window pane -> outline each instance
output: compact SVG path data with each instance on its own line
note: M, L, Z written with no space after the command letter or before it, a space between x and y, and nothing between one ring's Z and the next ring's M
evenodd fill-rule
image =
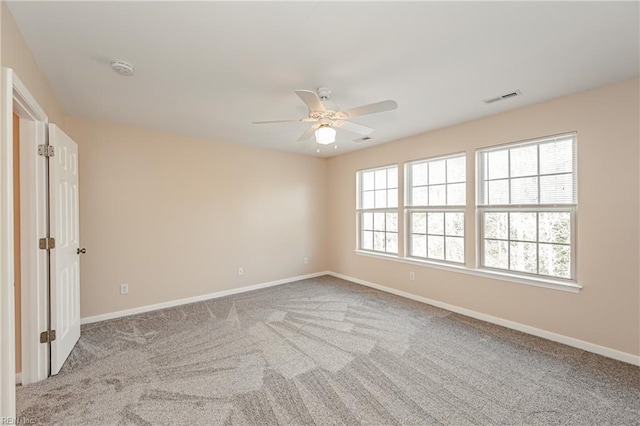
M567 139L567 140L541 144L540 147L540 173L545 174L569 172L573 171L573 139Z
M484 212L484 238L501 239L507 240L508 236L508 227L507 212Z
M510 269L522 272L537 273L537 261L536 244L533 243L510 242Z
M446 160L447 164L447 182L464 182L466 175L466 165L465 156L460 157L452 158Z
M564 135L552 139L547 138L499 147L497 151L481 150L477 153L478 169L478 202L481 213L482 245L482 266L540 275L571 279L574 268L572 257L575 241L573 230L575 215L572 209L576 202L576 135ZM446 216L446 238L461 237L449 234L450 222ZM495 211L481 206L493 206L503 211Z
M484 266L504 269L508 269L508 242L502 241L486 240L484 244Z
M391 207L391 208L399 206L398 205L398 190L396 189L392 189L387 191L387 207Z
M412 232L417 233L426 234L426 213L420 212L413 212L411 216Z
M515 212L510 214L510 239L521 241L537 241L537 230L536 217L537 213L533 212Z
M446 185L438 185L434 186L429 186L429 206L440 206L446 204L446 197L445 193L446 189Z
M514 144L513 148L506 148L499 151L482 151L478 154L479 166L478 198L480 203L485 205L524 204L575 204L576 200L575 153L575 136L565 136L563 140L557 141L544 141L537 144L529 142L527 146L518 146ZM504 163L508 160L508 169L504 169Z
M373 213L368 212L364 212L362 215L362 229L365 230L372 230L373 228Z
M464 236L464 213L455 212L449 212L445 214L446 226L445 231L446 235L451 236Z
M385 167L380 169L367 170L358 172L360 183L359 205L360 215L358 223L360 234L360 249L398 254L398 211L387 212L382 209L397 208L398 204L398 172L397 167Z
M538 175L537 152L537 145L536 145L510 149L510 176L513 177Z
M386 169L382 169L384 170L379 170L375 171L375 189L385 189L387 184L387 173Z
M396 167L392 168L387 169L387 187L390 188L397 188L398 186L398 172Z
M384 251L385 249L385 232L374 232L374 247L373 249L377 251Z
M511 180L511 204L538 204L538 177L531 177L529 178L520 178Z
M509 204L509 181L505 179L506 180L490 181L488 182L489 204Z
M397 220L397 213L386 213L386 230L389 231L396 232L398 231Z
M374 188L374 172L362 172L362 189L365 190L373 190Z
M493 179L507 178L509 170L508 157L508 150L497 151L489 152L487 156L488 178Z
M424 185L428 184L427 183L427 163L420 163L418 164L414 164L411 166L412 174L412 186Z
M386 208L387 206L387 191L385 190L376 190L375 193L375 207L378 208Z
M373 248L373 232L369 231L364 231L362 234L362 247L363 249L372 250Z
M421 257L426 257L426 235L412 235L411 254L412 256Z
M459 184L451 184L447 185L447 205L466 205L466 183L461 183Z
M541 242L558 243L570 243L571 235L571 224L570 213L566 212L541 212L539 215L539 239Z
M385 213L377 212L373 214L374 216L374 224L373 229L377 231L384 231L385 229Z
M444 213L440 212L428 212L428 219L427 223L428 227L428 233L431 234L444 235Z
M573 174L561 174L563 175L540 176L541 196L541 202L547 204L574 203L573 190Z
M429 161L429 185L445 183L446 179L445 170L445 160L439 160L435 161Z
M362 193L362 208L366 209L373 208L374 206L374 191L367 191Z
M440 236L433 236L429 235L427 240L428 244L427 245L428 257L433 259L437 259L444 260L444 237Z
M386 236L386 251L390 253L397 253L398 251L398 237L397 233L387 233Z
M540 270L539 273L541 274L563 278L570 278L571 264L571 252L569 246L546 244L539 244L539 251L540 261L539 266Z
M419 206L425 206L428 204L427 197L427 187L425 186L421 187L413 188L412 193L412 205Z
M446 260L456 262L464 262L464 238L458 237L446 237Z

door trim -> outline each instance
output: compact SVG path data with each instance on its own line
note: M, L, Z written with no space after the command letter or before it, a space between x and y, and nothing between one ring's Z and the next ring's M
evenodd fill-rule
M12 69L2 68L2 82L0 150L0 175L2 183L0 187L0 365L0 417L15 417L15 318L14 305L13 198L12 194L13 182L13 113L18 114L24 124L20 142L21 162L21 195L23 202L21 212L22 273L23 279L22 296L22 336L23 340L22 363L22 382L26 384L47 378L48 357L45 345L39 345L38 332L46 328L47 298L46 280L42 282L40 269L46 270L46 261L42 264L42 254L38 252L37 237L42 230L41 224L46 222L46 204L42 204L46 194L46 177L38 162L45 158L37 156L37 145L46 143L46 129L48 117Z

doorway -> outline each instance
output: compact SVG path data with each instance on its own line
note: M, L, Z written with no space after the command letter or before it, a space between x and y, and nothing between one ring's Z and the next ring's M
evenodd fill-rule
M11 69L2 69L0 147L0 418L15 418L15 380L28 384L44 379L58 371L80 335L79 289L79 249L77 173L77 145L57 127L48 123L47 116ZM59 239L57 252L55 241L56 235ZM56 327L60 334L56 340Z

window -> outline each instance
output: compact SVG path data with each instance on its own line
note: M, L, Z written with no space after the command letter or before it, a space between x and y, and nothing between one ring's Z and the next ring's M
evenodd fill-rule
M396 165L360 171L357 174L358 200L358 209L359 249L369 251L394 254L398 254L398 167Z
M482 267L570 280L575 280L575 213L577 198L576 165L576 134L569 134L555 137L485 149L478 151L478 207L480 230L480 262Z
M466 201L466 163L464 153L451 156L417 161L406 164L407 195L406 200L408 223L408 257L459 263L464 263L464 220Z

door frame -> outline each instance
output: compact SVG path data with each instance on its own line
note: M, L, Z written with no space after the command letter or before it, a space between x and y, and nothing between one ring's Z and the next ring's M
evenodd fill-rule
M47 129L48 117L12 69L2 68L0 152L0 177L2 181L0 188L0 360L0 417L15 417L15 321L14 298L13 171L13 112L19 116L21 125L20 140L21 168L20 175L21 213L21 272L23 277L22 292L22 383L26 384L45 379L48 374L48 345L39 344L40 331L48 330L48 296L47 281L48 269L46 250L38 250L38 239L47 236L47 185L45 164L46 158L38 155L38 145L47 144Z

